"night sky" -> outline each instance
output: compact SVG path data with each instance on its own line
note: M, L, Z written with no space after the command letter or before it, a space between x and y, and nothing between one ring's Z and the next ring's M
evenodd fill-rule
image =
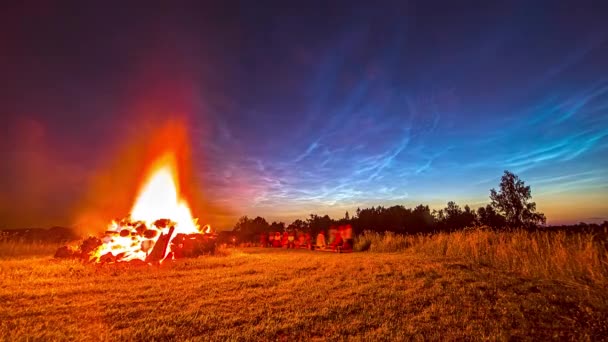
M532 187L533 199L551 224L608 221L608 10L573 1L481 1L474 3L455 1L404 1L362 6L304 2L298 6L247 1L221 6L124 8L104 2L78 7L43 2L25 7L2 5L0 12L0 114L2 119L0 227L73 225L84 198L90 197L91 185L125 147L170 119L187 121L191 144L194 173L208 206L193 211L202 221L228 228L241 214L288 222L315 213L341 218L348 209L352 215L357 207L428 204L433 208L443 207L450 200L476 208L489 202L489 188L496 187L504 170L512 170Z

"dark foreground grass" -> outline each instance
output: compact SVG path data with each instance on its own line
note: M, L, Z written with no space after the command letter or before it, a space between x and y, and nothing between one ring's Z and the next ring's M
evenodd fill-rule
M304 251L249 249L234 252L227 256L183 260L158 267L133 267L117 265L86 265L71 261L56 261L49 258L12 259L0 260L0 340L250 340L400 340L413 339L450 340L458 339L493 340L521 339L525 340L554 339L596 340L608 337L608 301L603 288L573 286L556 281L503 272L491 267L473 266L464 260L426 257L412 253L366 253L338 254Z

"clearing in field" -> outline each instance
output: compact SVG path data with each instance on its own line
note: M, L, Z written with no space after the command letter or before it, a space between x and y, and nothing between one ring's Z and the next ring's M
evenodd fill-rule
M0 260L0 339L5 340L224 340L306 340L323 339L400 340L414 338L442 340L467 338L488 339L545 339L549 338L596 339L607 336L608 302L603 291L580 285L521 276L490 267L474 266L460 259L426 258L412 252L336 254L265 249L233 250L228 256L206 257L167 263L161 266L93 265L67 260L58 261L45 257Z

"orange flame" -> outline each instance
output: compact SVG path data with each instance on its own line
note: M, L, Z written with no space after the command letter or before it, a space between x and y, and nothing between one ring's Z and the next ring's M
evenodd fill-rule
M150 175L139 193L131 212L131 219L137 221L141 221L145 222L147 226L152 226L155 221L162 218L171 220L176 223L175 228L175 234L180 233L190 234L199 232L197 222L193 217L186 201L180 198L178 177L176 167L175 160L172 155L165 155L159 159L151 169Z
M103 244L95 251L93 258L97 260L108 253L119 257L121 261L127 261L137 259L144 261L161 234L168 234L170 230L167 226L156 227L155 222L160 219L167 219L172 222L174 229L169 241L177 234L207 233L210 229L208 225L204 227L204 231L200 230L196 219L192 217L191 211L185 199L181 197L175 156L171 153L167 153L156 160L149 170L132 208L128 222L112 222L108 228L108 233L104 239ZM165 256L170 252L167 248Z

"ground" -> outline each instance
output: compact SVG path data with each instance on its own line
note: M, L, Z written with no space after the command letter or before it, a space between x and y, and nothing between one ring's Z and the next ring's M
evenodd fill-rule
M228 256L203 257L155 266L93 265L44 257L0 260L0 340L340 340L468 339L493 340L521 339L526 340L551 339L595 340L608 338L608 305L603 294L580 285L528 278L487 267L473 266L464 260L434 259L411 253L369 253L335 254L301 250L244 249L232 251Z

